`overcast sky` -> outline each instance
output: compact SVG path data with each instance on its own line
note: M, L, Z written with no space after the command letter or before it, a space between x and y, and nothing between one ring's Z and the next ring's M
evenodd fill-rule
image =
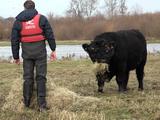
M54 13L54 14L62 16L63 15L64 15L66 10L69 6L70 0L34 0L36 5L36 9L42 14L46 15L50 12ZM10 17L14 17L20 12L23 10L23 4L25 0L1 0L0 12L0 16L4 17L5 18ZM132 9L137 5L143 9L143 12L155 12L160 11L160 0L127 0L127 5L130 11ZM103 7L103 2L101 2L100 7ZM100 0L102 1L104 0Z

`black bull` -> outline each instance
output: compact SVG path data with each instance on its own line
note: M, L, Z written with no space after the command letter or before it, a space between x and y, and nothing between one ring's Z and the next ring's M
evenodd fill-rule
M95 39L88 44L83 44L82 46L85 51L89 54L89 56L93 62L104 63L108 64L108 69L104 70L106 71L102 73L97 73L96 77L98 82L98 90L99 92L103 92L103 88L105 80L110 81L114 75L115 77L116 75L116 81L118 85L120 93L127 90L127 86L129 75L130 70L132 70L136 69L136 73L139 85L138 88L139 90L143 90L144 67L146 63L147 53L146 42L145 38L142 34L142 33L137 30L124 30L126 31L110 32L103 33L95 37Z

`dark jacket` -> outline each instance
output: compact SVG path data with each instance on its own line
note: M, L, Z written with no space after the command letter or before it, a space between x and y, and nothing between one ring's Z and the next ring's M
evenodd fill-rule
M22 27L21 22L24 21L28 21L32 19L34 19L32 18L38 14L38 13L36 9L32 9L30 10L25 10L20 13L16 18L16 20L13 25L11 37L12 52L14 60L15 59L19 59L19 52L20 44L21 40L20 42L21 34L20 34ZM56 45L54 35L51 27L46 17L42 15L40 17L40 21L39 23L40 27L43 31L43 33L48 42L50 47L52 51L55 51L56 47ZM22 46L22 47L26 45L25 44L23 45ZM37 49L36 47L35 49ZM23 51L23 48L22 49Z

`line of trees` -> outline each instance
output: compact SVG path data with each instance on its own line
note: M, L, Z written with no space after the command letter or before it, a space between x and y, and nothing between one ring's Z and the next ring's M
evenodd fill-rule
M11 17L6 19L5 19L1 17L0 18L0 40L8 39L7 40L10 38L10 35L13 23L15 19Z
M99 4L98 4L100 0L71 0L69 9L66 12L68 16L83 18L86 17L91 17L91 16L96 14L100 12L100 10L98 8ZM110 18L111 18L117 15L125 15L127 12L126 0L104 0L104 7L103 5L104 11L104 15L105 15Z
M78 39L85 40L90 40L94 38L97 34L108 31L115 31L125 29L139 29L148 39L152 38L156 39L160 38L160 12L154 13L143 13L141 8L136 6L134 10L129 12L126 4L126 0L104 0L104 4L101 8L101 11L99 8L99 0L71 0L69 8L66 11L66 15L64 16L55 16L52 12L47 15L48 18L52 27L53 27L55 35L57 40L80 40ZM0 18L0 40L8 40L10 37L11 30L13 23L15 19L10 17L10 18L5 19L1 17Z

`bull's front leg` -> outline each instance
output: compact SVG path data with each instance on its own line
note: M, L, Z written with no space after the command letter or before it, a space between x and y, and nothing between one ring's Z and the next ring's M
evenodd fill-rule
M105 81L106 82L110 82L113 77L115 74L113 72L107 71L102 75L104 76L102 76Z
M103 93L103 91L105 80L103 78L101 73L97 73L96 76L97 81L98 85L98 92Z
M119 92L123 92L126 91L124 84L125 81L124 80L125 76L124 78L125 75L117 75L116 77L116 81L118 85L118 88Z
M124 63L119 65L117 70L119 71L116 73L116 80L119 88L119 92L123 92L127 90L127 86L129 74L129 71L127 71L126 66L126 64Z

